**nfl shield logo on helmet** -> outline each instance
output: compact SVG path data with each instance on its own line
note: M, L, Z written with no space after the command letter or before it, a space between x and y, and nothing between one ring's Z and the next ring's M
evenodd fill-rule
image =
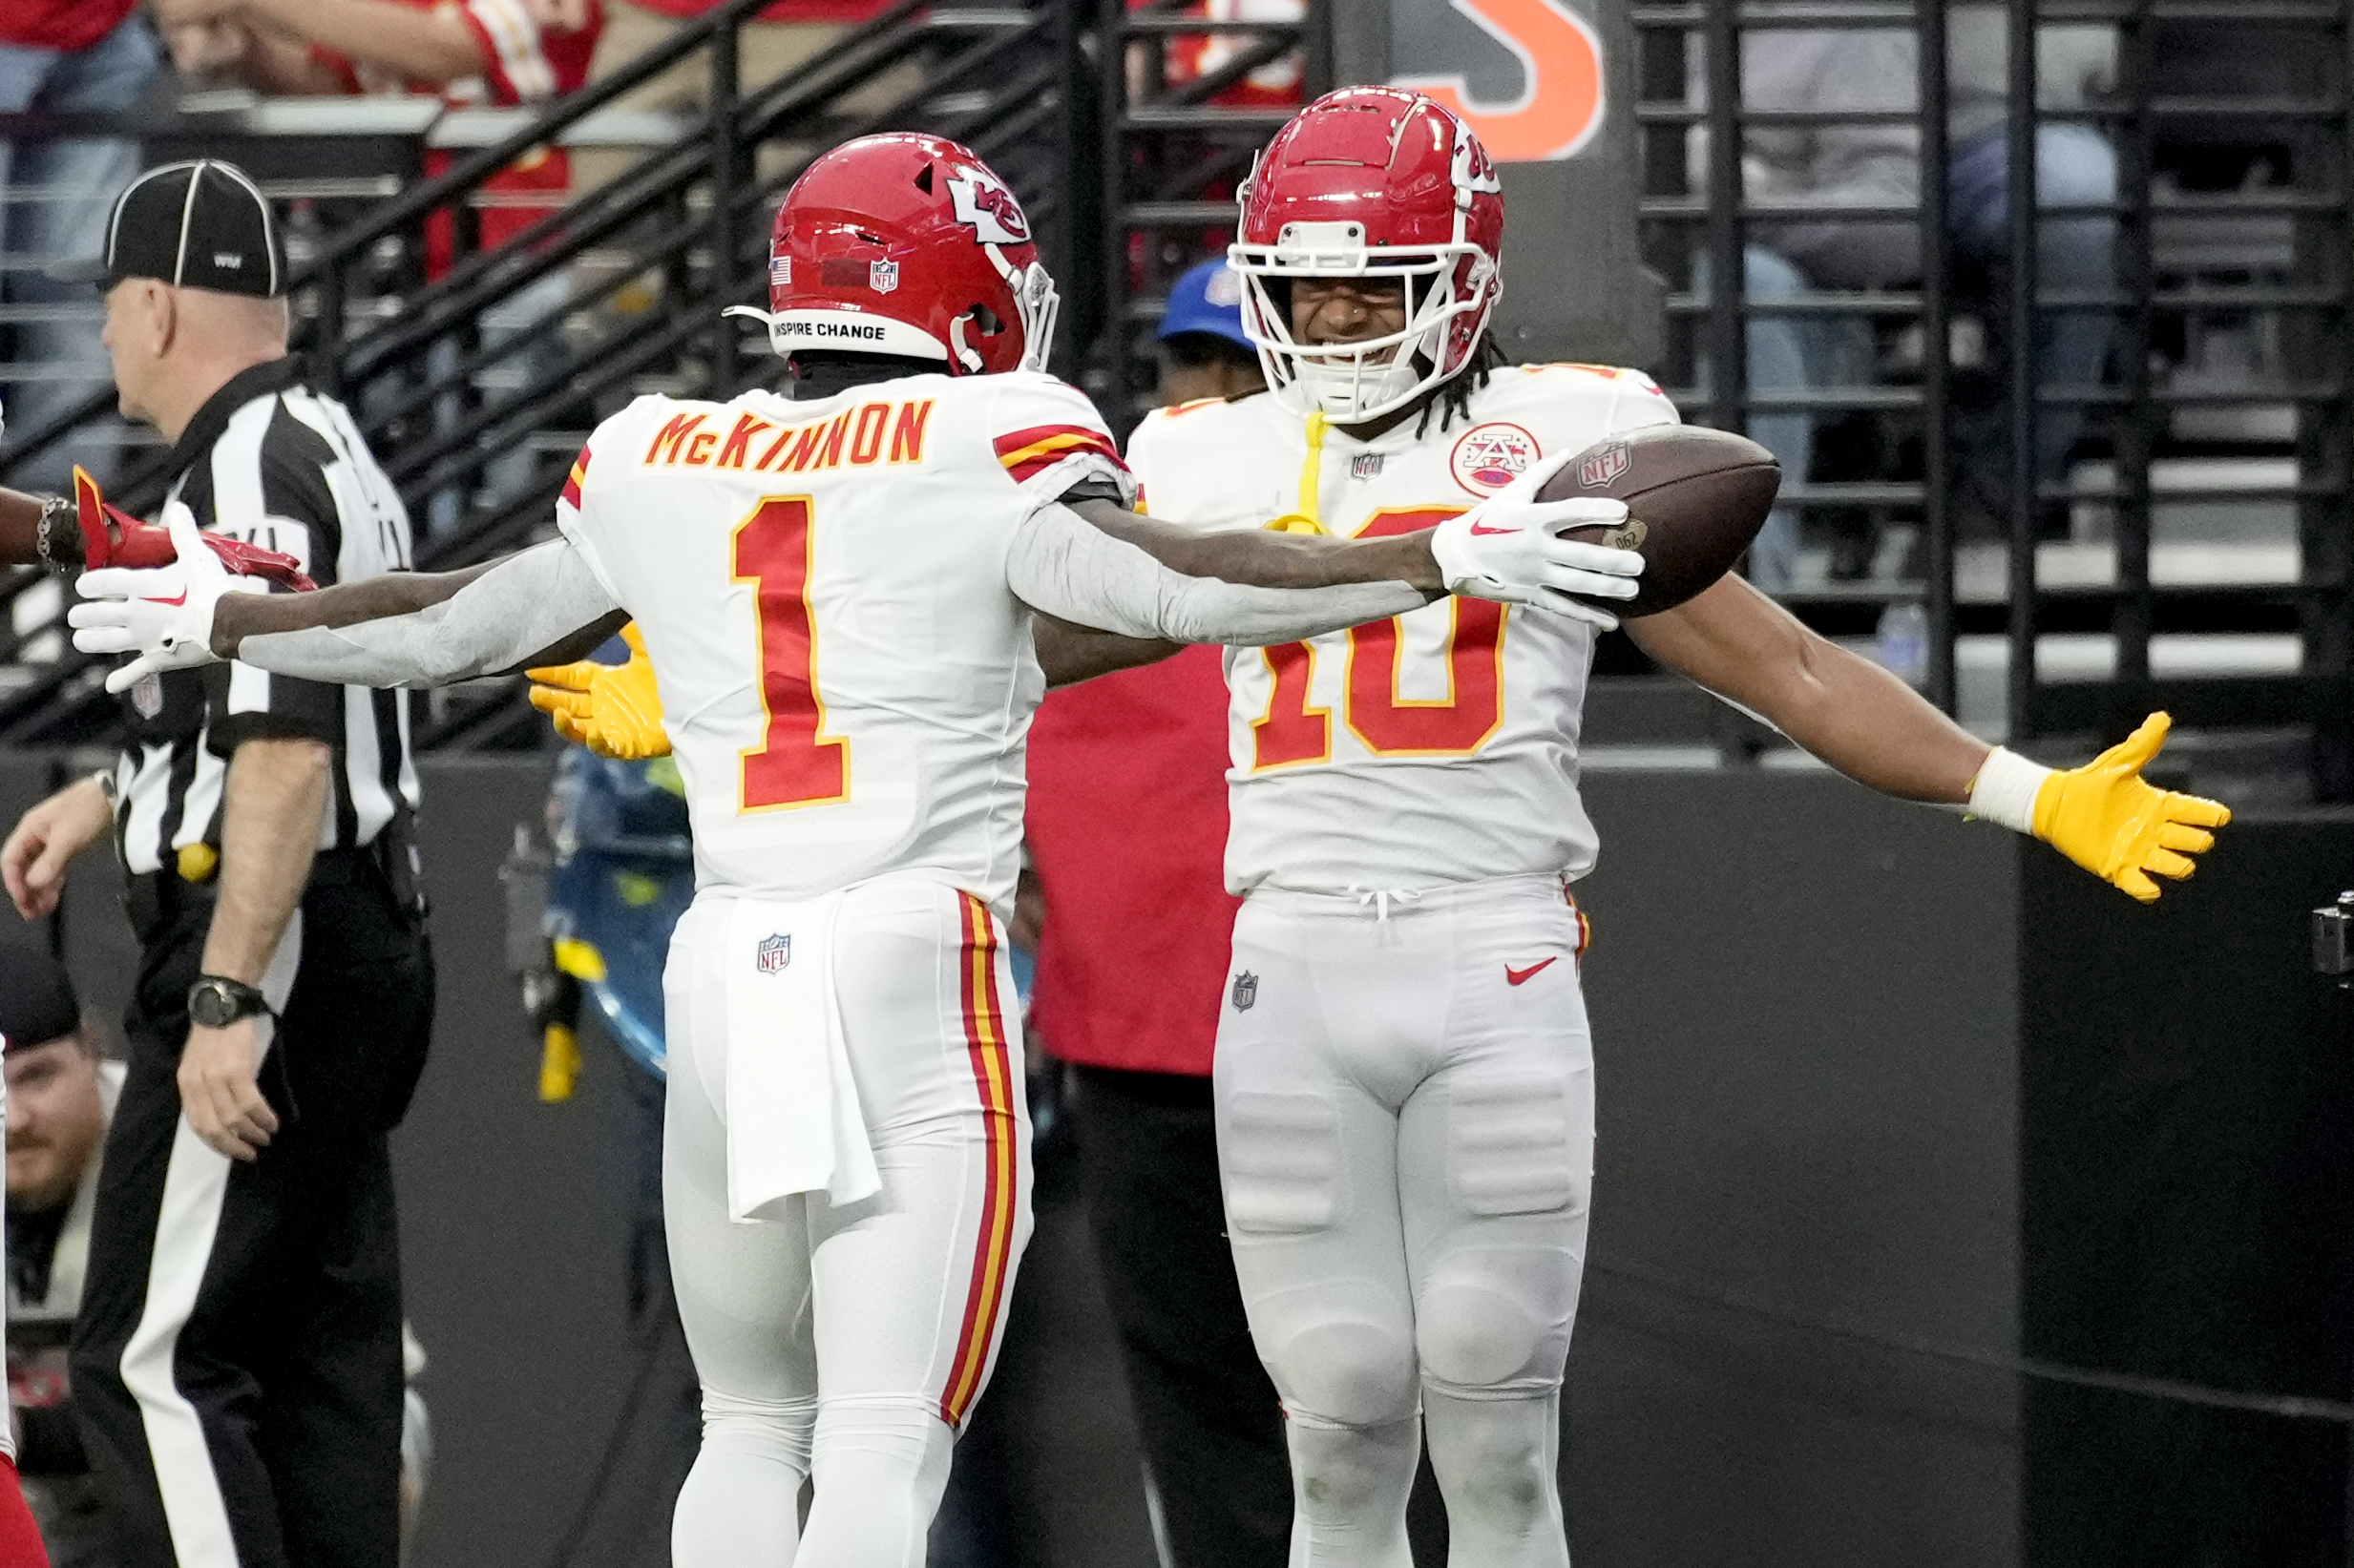
M1605 488L1626 473L1630 464L1630 455L1626 443L1614 441L1580 460L1578 477L1580 487L1592 490Z
M763 973L777 973L789 965L791 952L791 936L787 933L777 933L762 939L756 947L756 969Z
M1253 972L1245 971L1237 974L1233 980L1231 993L1231 1005L1236 1012L1249 1011L1254 1006L1259 978Z
M869 285L876 293L889 293L898 288L900 268L896 261L872 261L869 266Z
M1534 435L1515 424L1490 423L1474 427L1458 441L1450 456L1450 468L1459 484L1474 494L1487 494L1502 490L1535 462L1541 450Z

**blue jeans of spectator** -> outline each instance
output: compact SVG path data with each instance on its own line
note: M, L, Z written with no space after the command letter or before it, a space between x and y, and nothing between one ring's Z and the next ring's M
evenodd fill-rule
M42 270L57 259L98 255L115 198L139 172L139 146L128 138L78 136L0 143L0 295L12 319L8 358L20 369L5 379L7 425L20 439L106 385L112 377L109 358L100 342L103 309L89 284L59 283ZM87 49L74 52L0 44L0 112L120 113L134 108L160 73L164 52L143 10ZM89 433L47 452L11 480L22 488L65 491L76 460L104 479L121 442L120 425L110 416Z
M1766 314L1753 317L1746 330L1746 380L1751 392L1788 393L1867 384L1871 380L1873 344L1869 325L1859 318L1839 316ZM1800 411L1777 410L1751 415L1748 433L1780 460L1785 485L1805 484L1812 470L1814 415ZM1790 587L1801 540L1796 509L1783 505L1773 510L1752 544L1748 571L1753 581L1773 591ZM1764 247L1749 246L1745 254L1745 292L1752 302L1785 301L1809 291L1807 282L1791 262ZM1705 266L1700 281L1707 288Z
M2000 275L2007 273L2010 212L2007 137L1997 131L1955 148L1948 164L1949 227L1957 259ZM2043 126L2037 131L2036 189L2038 207L2112 202L2117 196L2117 161L2111 144L2087 125L2067 124ZM2037 283L2040 291L2106 291L2115 286L2114 217L2104 215L2045 220L2037 227ZM2035 383L2042 387L2084 387L2101 383L2117 319L2108 311L2063 310L2040 314L2035 348ZM1955 472L2007 487L2010 410L2002 408L1964 419L1955 431ZM2078 407L2046 407L2038 409L2034 473L2040 483L2055 479L2085 428L2087 410Z
M481 314L478 323L479 346L483 351L510 350L491 360L473 378L487 404L498 403L562 362L564 350L559 340L563 312L570 297L569 277L559 269L544 276ZM469 504L482 512L496 512L531 487L540 467L540 454L519 440L511 449L483 463L471 487L449 487L433 492L425 510L428 533L438 540L462 529ZM454 390L436 402L436 426L445 431L481 419L481 409L469 409ZM458 343L448 338L435 343L428 356L429 373L436 382L453 378L461 359Z
M1860 319L1766 315L1754 318L1747 327L1748 382L1753 392L1793 392L1868 383L1872 347L1869 330ZM1955 260L1980 270L2000 270L2008 250L2008 166L2006 137L1999 131L1957 147L1948 162L1948 232ZM2061 125L2038 128L2037 194L2039 206L2110 202L2116 197L2116 158L2109 143L2086 126ZM2113 218L2093 216L2044 220L2038 233L2037 270L2040 290L2105 290L2114 285ZM2097 384L2114 333L2113 318L2104 312L2064 311L2048 315L2035 351L2038 385L2080 387ZM1953 472L1989 501L2002 493L2008 468L2008 409L1998 408L1956 420L1953 434ZM1753 417L1749 432L1781 460L1786 484L1803 484L1812 470L1813 419L1802 412L1776 412ZM1752 575L1763 587L1786 588L1799 542L1794 511L1781 507L1769 519L1752 549ZM2041 480L2054 479L2085 428L2082 408L2045 408L2039 411L2036 473ZM1754 245L1746 257L1746 288L1752 300L1786 299L1808 290L1807 282L1788 260Z

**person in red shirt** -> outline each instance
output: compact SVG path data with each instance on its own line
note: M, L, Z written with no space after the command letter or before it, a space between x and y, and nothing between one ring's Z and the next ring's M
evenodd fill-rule
M522 107L551 101L583 86L605 24L601 0L154 0L183 67L227 72L262 91L298 95L381 93L433 93L453 107ZM482 251L512 242L570 199L573 170L565 149L542 145L489 178L475 199ZM503 373L528 381L544 368L552 345L547 329L570 299L568 275L557 269L484 312L479 322L483 347L509 345ZM494 511L535 483L536 457L521 449L487 461L473 484L436 491L419 510L429 532L437 537L458 530L469 496L480 508ZM446 275L462 248L451 211L431 213L425 227L425 270L429 281ZM446 383L453 377L459 354L453 340L437 343L426 364L429 377ZM466 399L455 392L437 401L437 419L446 429L461 426L473 416ZM438 176L459 154L429 148L424 173Z
M1278 1398L1253 1349L1225 1234L1209 1077L1237 901L1225 892L1227 699L1219 649L1196 646L1160 663L1101 678L1051 693L1031 727L1026 836L1032 868L1019 901L1020 922L1037 933L1031 1028L1045 1051L1068 1065L1088 1218L1171 1568L1284 1568L1291 1525L1290 1479ZM1209 287L1202 268L1178 285L1163 343L1219 331L1248 351L1237 303ZM1250 396L1265 384L1250 375L1234 390Z
M86 289L49 279L42 269L55 258L95 253L101 248L114 194L135 178L140 167L137 143L127 137L77 136L0 140L0 210L5 210L6 268L0 270L0 301L16 316L0 359L40 370L38 377L6 385L7 412L19 433L35 431L107 384L111 371L99 337L102 322ZM137 104L162 71L163 52L137 0L11 0L0 6L0 113L122 114ZM89 428L11 474L21 488L69 492L71 466L78 462L104 482L123 436L120 425L109 420ZM38 193L33 199L10 201L11 188Z
M204 29L210 37L182 54L182 61L227 71L261 91L288 94L342 94L378 92L436 94L454 107L534 105L559 97L583 86L605 21L599 0L155 0L158 17L179 39ZM480 248L494 249L523 232L569 199L570 158L560 147L536 148L485 183L480 220ZM428 230L427 276L439 277L453 261L452 224L439 213ZM454 155L432 149L424 170L430 178L446 170Z

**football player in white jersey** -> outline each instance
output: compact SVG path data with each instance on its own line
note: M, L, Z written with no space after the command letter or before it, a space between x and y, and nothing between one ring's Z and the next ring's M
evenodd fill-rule
M433 684L541 661L634 618L654 668L692 820L700 893L675 932L665 982L672 1055L665 1133L665 1210L680 1306L704 1390L705 1437L673 1523L681 1568L792 1560L800 1484L815 1479L801 1560L822 1566L919 1563L954 1438L986 1381L1030 1214L1022 1072L1000 923L1018 872L1026 727L1044 688L1033 621L1112 659L1161 639L1281 642L1427 604L1448 585L1566 604L1565 590L1630 593L1639 556L1557 538L1556 529L1625 512L1506 497L1473 524L1363 543L1182 530L1131 513L1127 470L1087 400L1043 373L1056 299L1013 195L970 151L929 136L884 136L848 144L811 165L777 216L767 326L796 373L793 399L753 390L724 405L644 397L594 431L557 509L560 538L467 575L376 578L351 592L259 597L239 589L182 519L174 568L86 574L74 617L86 651L141 653L112 683L152 668L232 656L262 668L369 684Z
M1578 796L1578 732L1594 636L1614 623L1606 603L1546 607L1456 600L1287 646L1230 649L1230 889L1244 895L1213 1075L1229 1225L1254 1339L1285 1401L1295 1482L1295 1568L1408 1568L1404 1509L1424 1438L1446 1502L1457 1568L1558 1568L1568 1560L1556 1482L1559 1398L1585 1250L1593 1138L1592 1055L1577 972L1584 925L1566 888L1593 865L1596 835ZM1498 364L1485 334L1499 282L1503 207L1495 171L1465 123L1418 94L1362 87L1319 99L1278 133L1251 175L1230 263L1247 279L1249 324L1274 395L1155 412L1132 435L1128 456L1152 516L1211 531L1249 527L1273 510L1297 530L1360 539L1426 527L1525 485L1611 434L1677 418L1650 379L1630 369ZM1974 740L1881 669L1818 638L1734 576L1680 608L1628 624L1651 658L1760 715L1831 765L1892 795L1959 806L2042 837L2138 897L2156 896L2149 875L2184 876L2227 814L2215 804L2156 791L2137 777L2165 729L2162 719L2089 768L2056 775Z

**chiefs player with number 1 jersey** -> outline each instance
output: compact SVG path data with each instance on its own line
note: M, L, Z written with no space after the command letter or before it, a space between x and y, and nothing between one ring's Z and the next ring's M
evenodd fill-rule
M633 617L652 660L691 816L700 893L674 934L665 983L672 1052L664 1147L665 1212L680 1307L704 1390L705 1440L677 1505L673 1558L683 1568L791 1560L802 1480L816 1482L801 1558L813 1565L919 1563L955 1436L985 1383L1030 1215L1023 1074L1000 926L1019 868L1026 729L1045 684L1033 636L1091 628L1106 659L1147 639L1280 643L1420 607L1446 588L1567 601L1562 590L1625 591L1631 555L1556 537L1595 509L1505 496L1473 519L1364 543L1184 530L1138 516L1113 442L1085 398L1044 373L1056 297L1013 195L969 150L931 136L866 137L820 157L787 195L771 252L769 340L792 363L795 397L752 390L723 404L643 397L595 430L556 512L562 537L467 575L379 577L345 593L247 595L188 529L173 568L87 573L74 618L86 651L141 653L109 680L220 656L345 683L430 685L542 661Z
M1566 886L1593 865L1596 838L1577 793L1579 726L1594 636L1615 623L1604 605L1456 600L1287 646L1231 649L1230 888L1244 895L1213 1073L1229 1228L1255 1343L1284 1398L1296 1487L1292 1562L1304 1568L1408 1568L1404 1509L1423 1437L1447 1503L1454 1564L1556 1566L1568 1560L1555 1479L1561 1384L1580 1282L1593 1150L1592 1055L1577 970L1585 930ZM1652 382L1629 369L1498 364L1485 334L1498 287L1503 208L1495 171L1465 123L1427 97L1365 87L1322 98L1278 133L1251 178L1230 262L1248 282L1246 316L1274 395L1155 412L1134 433L1127 455L1152 516L1211 531L1249 527L1273 510L1296 529L1363 540L1427 527L1519 490L1611 434L1677 417ZM2137 778L2163 721L2087 770L2056 775L1974 740L1879 668L1817 638L1737 578L1728 577L1684 607L1628 624L1651 658L1767 718L1824 761L1877 788L2031 828L2135 894L2156 895L2144 871L2185 875L2223 808L2153 789Z

